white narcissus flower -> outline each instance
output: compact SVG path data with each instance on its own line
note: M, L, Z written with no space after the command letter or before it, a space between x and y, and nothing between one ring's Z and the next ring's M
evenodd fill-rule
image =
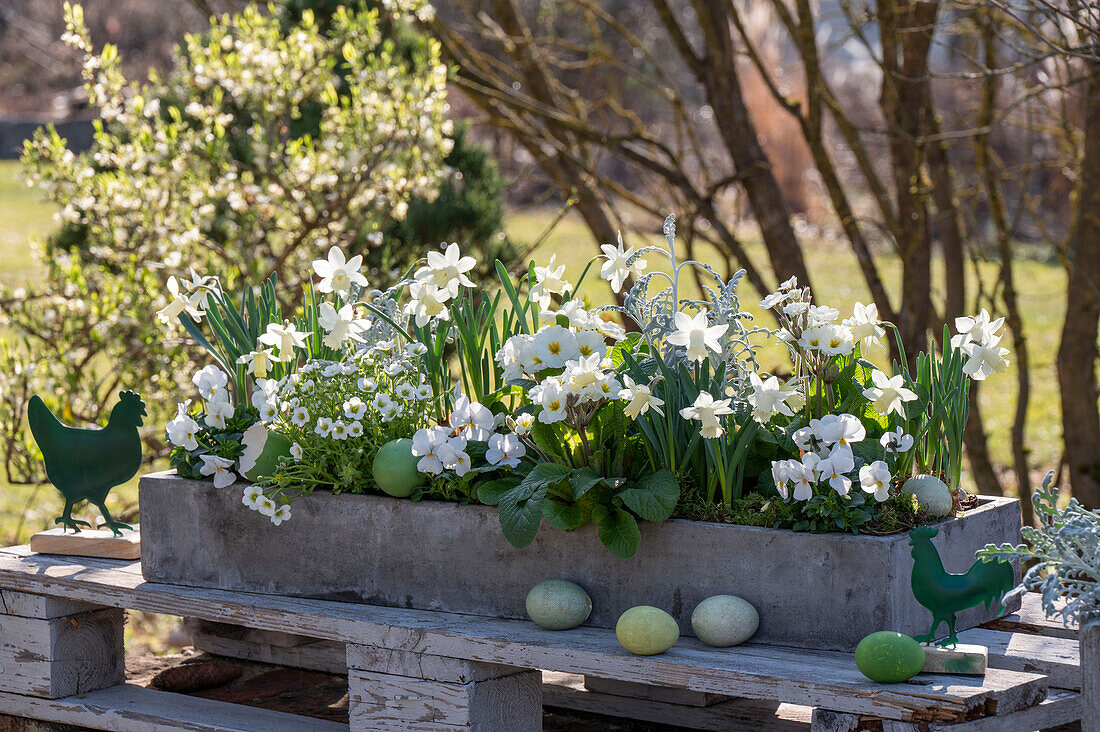
M199 430L199 424L186 412L190 404L190 400L183 403L178 404L177 416L166 425L167 438L171 444L183 448L188 451L193 451L199 448L196 435Z
M729 407L731 399L715 400L709 392L701 391L692 406L686 407L680 410L681 416L685 419L694 419L701 422L700 435L706 439L715 439L724 434L718 416L732 414L733 410Z
M864 305L859 302L855 302L852 317L843 321L843 325L849 328L854 342L861 342L866 350L872 344L881 346L879 339L885 335L885 330L880 324L878 309L875 303Z
M450 424L452 428L459 429L464 437L475 442L483 442L489 439L490 434L495 426L495 421L491 410L477 402L471 401L466 395L462 395L454 403L454 407L450 416Z
M426 254L427 266L419 269L415 275L416 279L432 283L441 293L445 293L444 300L457 297L461 287L475 287L474 283L464 274L476 267L476 260L468 256L461 256L458 244L453 241L443 253L432 251Z
M346 304L338 310L328 302L324 302L319 306L318 315L318 320L327 333L322 342L326 347L336 350L341 349L345 341L349 339L363 343L362 332L370 328L370 321L362 319L356 319L352 304Z
M553 294L563 294L571 285L564 279L565 265L556 265L556 254L552 254L547 266L535 266L536 284L531 287L530 298L538 303L541 310L549 307Z
M871 375L873 386L865 389L863 393L866 398L874 402L874 407L879 414L885 416L893 412L903 419L905 418L903 404L918 399L917 394L904 386L904 377L900 374L890 377L881 371L876 369Z
M277 349L279 361L288 362L294 360L294 348L305 348L305 340L313 334L298 331L294 323L287 322L283 324L269 323L265 333L259 336L259 342Z
M200 321L204 314L202 307L206 300L206 294L201 292L189 295L181 289L179 281L174 277L169 277L167 284L168 291L171 298L169 304L156 313L157 319L162 323L167 325L173 322L185 313L193 320Z
M225 429L228 419L232 418L235 412L235 407L226 399L219 400L206 403L206 420L207 425L220 429Z
M1000 331L1005 321L1004 317L993 320L987 310L983 308L978 315L957 317L955 323L958 334L952 337L951 341L952 347L959 348L971 342L984 343L995 339L999 341L1001 335Z
M278 506L270 516L271 522L276 526L278 526L285 521L290 519L291 515L290 505L286 504L283 504Z
M236 474L233 472L234 460L213 455L201 455L202 464L199 469L200 474L213 477L214 486L219 489L228 487L236 481Z
M258 378L266 378L275 361L272 349L261 349L242 355L237 359L237 363L243 365L247 365L247 373L254 374Z
M793 412L786 402L793 395L792 391L783 387L776 376L770 376L767 380L763 380L754 371L748 375L753 392L748 395L748 401L753 407L753 417L762 424L766 424L774 414L780 414L786 416L795 416Z
M646 384L636 384L629 375L623 375L624 387L618 394L618 399L629 401L624 408L624 414L632 419L636 419L650 409L663 416L664 414L661 408L664 404L664 400L658 398L653 395L650 387Z
M962 369L969 376L976 381L980 381L995 373L1003 373L1008 365L1007 357L1009 350L999 345L1001 335L986 338L983 342L972 341L964 344L961 348L968 358Z
M192 377L192 381L205 401L209 402L227 400L228 396L227 390L228 378L225 372L213 365L207 365L200 370Z
M862 490L869 494L873 494L877 501L884 502L889 498L890 481L892 476L886 463L882 461L876 461L868 465L863 466L859 472L860 481Z
M334 246L329 249L326 259L315 260L312 264L313 270L321 279L317 286L318 291L325 293L336 292L342 294L347 293L354 284L364 288L367 284L367 280L360 272L362 261L362 255L356 255L347 261L344 254L339 247Z
M701 361L706 358L708 349L716 353L721 353L723 348L718 339L724 335L728 328L728 324L710 326L706 311L700 311L694 317L681 311L675 313L674 322L677 331L668 336L668 343L675 346L685 347L686 351L686 358L690 361Z
M881 445L888 451L896 455L902 453L906 452L914 446L914 437L906 433L899 427L897 431L886 431L880 440Z
M503 465L514 468L519 464L520 459L526 455L526 448L516 434L495 434L489 439L488 448L484 457L491 465Z
M624 248L621 233L619 233L617 247L607 244L600 246L604 257L607 261L601 266L601 277L609 282L614 292L619 294L627 277L640 277L646 266L646 260L635 257L633 248Z
M411 300L405 307L405 313L414 317L417 327L424 327L431 319L449 320L450 315L447 303L448 298L446 291L441 291L432 282L424 282L416 281L409 284L409 288Z

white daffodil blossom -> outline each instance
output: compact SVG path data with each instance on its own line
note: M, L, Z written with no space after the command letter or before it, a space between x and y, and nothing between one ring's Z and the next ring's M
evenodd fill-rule
M628 401L628 403L624 408L624 414L632 419L636 419L650 409L663 416L664 412L661 408L665 401L654 396L649 385L645 384L636 384L629 375L623 375L624 388L618 392L618 399Z
M1008 363L1007 357L1009 350L999 345L1001 335L988 337L983 341L972 341L964 344L961 349L968 357L962 368L963 372L976 381L982 381L994 373L1002 373L1007 369Z
M495 434L490 438L485 456L486 460L492 465L501 465L513 468L517 467L520 461L526 454L526 449L523 443L516 434Z
M210 402L228 400L228 377L226 373L214 365L207 365L194 374L192 381L205 401Z
M438 288L431 282L414 281L410 283L409 288L411 299L405 308L405 313L415 318L416 327L424 327L431 319L449 320L450 314L447 304L447 292Z
M191 280L180 278L180 285L181 283L189 294L196 296L190 299L199 309L205 311L208 307L211 291L217 282L217 279L213 276L203 276L196 274L192 267L190 271Z
M995 339L999 341L1002 334L1000 332L1005 320L1004 316L991 321L991 316L987 310L983 308L977 315L958 317L955 321L955 326L958 334L952 337L951 341L952 347L959 348L971 342L984 343Z
M889 497L891 473L885 462L881 461L875 461L869 465L866 465L860 468L859 475L862 491L873 495L878 502L885 502Z
M207 402L205 411L207 424L218 429L225 429L228 419L232 418L235 412L235 407L226 399Z
M443 300L457 298L461 287L475 288L475 283L469 279L465 273L473 269L476 265L476 261L473 257L461 256L458 244L452 242L443 253L432 251L427 253L426 258L427 266L420 268L415 274L416 279L433 284L439 292L444 294Z
M817 463L817 469L821 481L827 482L832 489L839 495L844 496L848 494L852 481L846 474L854 469L854 458L850 449L844 449L838 446L833 449L827 458Z
M167 423L166 428L167 438L170 443L189 451L197 450L199 446L196 437L199 427L198 423L187 412L190 404L190 400L183 403L178 404L178 411L176 417Z
M710 326L706 311L700 311L694 317L679 310L674 317L675 332L668 336L667 340L669 344L686 348L686 358L690 361L702 361L708 356L708 349L719 355L724 348L717 340L724 335L728 329L728 324L722 324Z
M567 399L568 395L560 379L551 377L532 388L529 393L531 400L542 408L538 415L538 422L545 424L550 424L564 420L567 416Z
M892 412L904 420L905 416L903 404L918 399L917 394L904 386L904 377L900 374L893 377L889 377L881 371L876 369L871 375L873 386L864 389L863 393L865 397L873 402L875 410L881 415L886 416Z
M444 463L440 456L441 451L446 457L446 450L440 448L446 448L449 437L449 429L437 426L418 430L414 435L411 450L412 455L420 458L417 464L418 471L435 475L439 475L444 469Z
M470 400L466 395L462 395L454 403L454 407L450 416L450 424L452 428L460 430L462 435L467 439L477 442L485 442L489 437L495 425L494 417L491 411L482 404Z
M693 404L680 410L680 415L685 419L692 419L697 420L701 423L700 432L701 436L706 439L716 439L724 433L718 417L734 413L730 405L730 399L716 400L708 391L701 391Z
M356 318L352 304L345 304L338 310L328 302L321 302L318 311L318 321L327 333L322 341L324 346L338 351L348 339L363 343L362 333L370 328L370 321Z
M634 257L634 248L625 248L620 231L617 241L617 246L606 244L600 247L606 260L601 267L601 278L609 282L613 291L619 293L628 277L639 278L644 271L647 263L644 259Z
M852 317L844 320L842 324L850 329L853 341L862 344L865 350L873 344L882 347L880 340L885 334L885 330L881 325L877 305L873 303L865 305L857 301L854 306Z
M156 317L162 323L167 325L176 321L184 312L194 321L200 321L204 315L202 305L206 300L206 294L201 292L190 294L181 289L179 281L174 277L169 277L167 284L168 293L171 297L169 304L157 312Z
M747 397L749 402L753 407L753 417L762 424L766 424L775 413L787 416L794 416L794 412L787 404L787 400L794 395L792 391L785 388L780 384L778 378L774 375L765 380L761 379L759 375L754 372L750 372L749 379L752 391Z
M323 293L335 292L341 294L347 294L354 284L366 288L367 280L360 272L362 261L362 255L356 255L347 261L343 252L339 247L333 246L328 250L327 259L313 260L312 267L314 271L321 279L317 285L317 290Z
M879 442L887 451L896 455L906 452L912 448L914 444L914 437L906 433L900 427L895 431L888 431L884 433Z
M541 309L547 309L552 301L552 295L556 294L560 295L570 288L570 284L564 279L565 265L556 265L556 254L552 254L547 266L535 266L535 273L536 282L530 289L530 299L535 300Z
M235 464L234 460L213 455L208 454L199 456L202 462L199 471L201 475L212 477L215 488L221 489L230 486L236 481L237 477L233 470Z
M294 323L287 321L282 324L274 323L268 324L265 333L260 335L258 339L260 343L273 347L278 351L278 360L284 362L294 361L294 352L296 348L305 348L305 342L313 333L298 331Z
M243 354L237 359L237 363L243 365L247 365L247 373L253 374L258 378L267 378L269 372L276 360L271 349L260 348L247 354Z
M291 510L289 504L280 504L269 517L273 525L278 526L291 518Z

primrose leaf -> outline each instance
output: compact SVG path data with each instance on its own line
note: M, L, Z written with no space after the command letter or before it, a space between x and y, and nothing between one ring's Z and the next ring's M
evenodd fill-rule
M572 487L572 495L575 500L586 494L592 488L605 479L589 467L585 467L573 471L570 477L570 483Z
M521 482L519 476L508 476L485 482L478 486L477 491L479 501L483 504L493 506L498 505L502 497L517 486Z
M566 531L573 531L587 523L590 518L590 510L580 503L575 503L548 497L542 504L543 515L553 527Z
M546 484L537 487L528 485L524 482L502 496L499 502L499 521L503 534L512 545L518 548L523 548L529 545L537 535L543 514L542 505L546 490Z
M645 520L658 522L666 520L674 511L680 496L680 487L673 473L665 468L639 480L636 487L623 490L618 495L628 507Z
M598 530L599 538L611 553L621 558L629 558L635 554L640 543L641 534L636 521L630 513L622 509L616 509L610 513L599 523Z

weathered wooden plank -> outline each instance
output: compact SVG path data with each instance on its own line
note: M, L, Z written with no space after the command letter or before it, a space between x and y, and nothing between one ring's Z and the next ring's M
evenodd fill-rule
M590 691L585 686L584 677L575 674L543 672L543 708L550 707L592 713L690 729L729 732L756 732L763 729L772 732L805 732L809 729L811 709L802 706L744 699L729 699L706 707L676 704L634 697L627 697Z
M125 562L89 558L77 564L53 556L0 553L0 587L161 613L168 613L406 651L685 688L704 692L831 708L890 719L927 721L961 719L975 710L994 706L1003 712L1032 705L1044 698L1047 686L1044 676L993 669L982 678L945 676L919 677L905 684L883 685L869 682L858 672L850 654L748 644L719 651L687 638L666 653L655 657L635 657L620 647L611 630L582 627L566 633L547 631L524 621L492 620L480 617L145 583Z
M1080 641L1080 660L1082 671L1082 708L1081 712L1082 726L1081 732L1100 732L1100 618L1095 618L1086 622L1081 630Z
M958 633L960 643L987 647L989 652L989 666L995 668L1047 675L1050 687L1078 690L1082 687L1079 648L1077 640L1022 633L1012 633L976 628Z
M585 676L585 686L587 690L608 695L663 702L677 705L708 706L728 699L728 696L691 691L684 689L600 678L595 676Z
M29 547L32 552L48 554L131 560L140 558L140 533L136 527L131 530L122 530L122 535L118 536L109 530L85 530L78 533L74 533L61 528L50 529L36 533L30 539Z
M938 724L924 725L888 720L883 723L883 732L1033 732L1033 730L1044 730L1071 724L1081 719L1080 693L1062 689L1054 689L1043 702L1027 709L1023 709L1006 716L992 716L951 724Z
M984 645L960 644L950 647L942 647L924 643L925 662L922 673L941 673L975 675L983 675L988 667L988 650Z
M349 668L419 679L463 684L517 674L526 670L521 667L490 663L483 663L467 659L446 657L349 643L346 647L347 667Z
M861 717L856 714L837 712L819 708L815 708L812 714L810 732L852 732L858 729L861 723Z
M276 631L262 630L224 623L213 622L196 618L184 618L183 627L186 632L191 634L200 633L206 636L218 636L223 638L283 647L290 647L316 642L315 638L298 634Z
M92 611L102 607L92 603L71 600L64 598L44 596L4 589L0 589L0 614L12 615L29 618L48 619Z
M328 673L343 674L347 672L345 644L334 641L317 640L310 643L287 647L201 634L191 634L192 643L196 650L227 657L296 668L315 670Z
M542 726L541 675L536 671L526 671L499 678L461 684L410 678L349 668L349 722L352 730L476 730L480 732L537 732Z
M123 642L123 614L121 610L108 608L74 615L46 620L13 616L0 616L0 690L50 698L58 698L112 686L122 682L125 677Z
M1010 632L1022 632L1077 640L1078 635L1078 628L1074 625L1067 624L1061 618L1049 618L1043 609L1041 596L1037 593L1025 593L1021 599L1021 607L1019 611L985 623L982 627L992 630L998 630Z
M274 711L160 691L135 685L121 684L116 686L73 697L50 700L0 692L0 713L33 719L118 732L159 732L171 730L186 730L190 732L292 732L348 732L348 725Z

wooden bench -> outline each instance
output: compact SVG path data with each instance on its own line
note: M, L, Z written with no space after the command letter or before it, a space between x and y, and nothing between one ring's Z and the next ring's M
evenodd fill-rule
M697 707L735 719L788 707L813 708L808 722L790 718L790 729L853 730L872 722L888 730L1028 730L1053 727L1082 717L1082 686L1088 696L1098 674L1073 672L1067 644L1038 659L1025 659L1011 637L1022 633L995 631L1009 637L985 677L922 675L904 684L882 685L868 682L855 668L851 655L753 644L717 651L689 637L661 656L638 658L620 648L611 630L590 628L555 633L521 621L145 583L135 562L32 555L25 546L0 550L0 595L4 601L0 624L0 713L111 730L189 729L508 730L540 729L543 703L581 706L581 700L631 699L614 693L587 691L576 680L582 676L709 695L714 704ZM281 634L287 647L312 643L343 644L349 685L349 726L122 684L122 608L175 615ZM727 724L722 729L775 727L757 717L755 726ZM678 705L650 698L651 712ZM1099 664L1095 655L1086 658L1086 669ZM1085 640L1098 637L1089 625ZM1082 729L1096 731L1095 719Z

